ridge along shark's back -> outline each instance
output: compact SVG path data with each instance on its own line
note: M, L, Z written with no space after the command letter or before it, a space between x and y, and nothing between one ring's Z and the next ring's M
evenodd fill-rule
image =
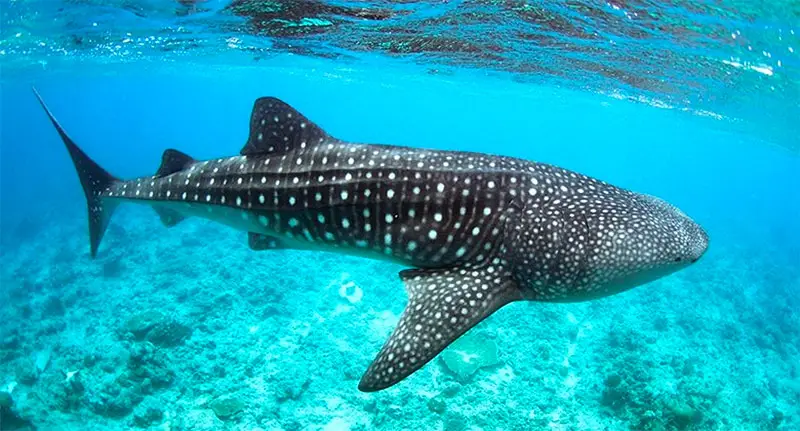
M166 226L174 226L190 215L204 217L248 232L248 243L253 250L292 248L316 249L394 260L414 267L400 272L410 300L395 330L361 379L359 390L374 391L390 387L423 366L456 339L502 306L517 300L574 301L606 296L668 274L696 261L707 247L708 239L703 230L677 209L659 200L623 190L583 175L548 165L492 155L344 142L331 136L285 102L269 97L257 99L252 110L249 138L238 156L202 161L168 148L155 175L127 181L116 179L89 158L67 135L36 93L66 146L80 177L88 201L91 254L95 256L114 207L122 202L141 202L152 206Z

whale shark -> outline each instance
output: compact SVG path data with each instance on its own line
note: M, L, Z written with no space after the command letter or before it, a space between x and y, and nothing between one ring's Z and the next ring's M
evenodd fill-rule
M91 258L95 257L114 210L124 201L150 205L168 228L189 217L202 217L245 231L252 250L300 249L349 254L399 263L408 268L399 273L409 299L398 323L361 378L357 389L368 393L390 388L424 366L455 340L502 307L516 301L577 302L607 297L650 282L692 265L705 253L710 239L704 229L675 206L659 198L621 188L592 177L545 163L492 154L350 142L333 137L289 104L275 97L257 97L250 116L248 137L239 155L199 161L181 151L166 148L156 174L127 180L116 178L91 159L66 133L34 87L34 93L70 154L87 199Z

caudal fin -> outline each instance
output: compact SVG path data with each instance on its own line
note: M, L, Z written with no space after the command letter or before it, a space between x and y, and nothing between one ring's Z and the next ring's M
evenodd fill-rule
M113 183L119 181L96 163L83 152L66 133L50 111L36 89L32 88L34 93L63 141L72 159L85 193L88 207L88 213L91 257L95 258L100 243L116 205L115 203L103 198L103 192Z

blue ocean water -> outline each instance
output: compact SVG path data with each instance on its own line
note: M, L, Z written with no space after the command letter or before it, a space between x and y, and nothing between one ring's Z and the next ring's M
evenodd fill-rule
M189 50L116 59L95 52L106 46L87 32L80 48L63 44L68 59L36 50L35 36L60 34L68 25L56 20L53 28L19 18L11 3L4 15L0 158L0 429L373 430L673 430L800 430L800 164L797 133L797 57L789 41L775 46L788 53L770 74L746 69L763 86L763 76L774 76L784 94L771 99L740 80L723 87L742 93L698 107L623 86L564 85L525 74L449 62L423 51L417 64L376 54L357 61L278 49L278 41L291 44L297 35L261 34L277 52L255 62ZM514 303L500 310L415 374L385 392L360 393L355 386L396 323L406 303L398 265L335 254L305 251L252 252L245 234L208 221L191 219L167 230L149 208L127 204L117 211L96 260L89 259L85 197L66 150L30 90L34 84L67 131L93 159L122 179L153 174L165 148L176 148L200 159L235 155L245 143L253 100L268 95L284 99L333 135L347 140L500 154L554 164L672 202L705 227L711 239L709 251L698 263L678 273L618 295L579 304ZM98 10L91 9L90 22L109 22ZM48 18L51 4L30 5ZM252 34L227 43L240 49Z

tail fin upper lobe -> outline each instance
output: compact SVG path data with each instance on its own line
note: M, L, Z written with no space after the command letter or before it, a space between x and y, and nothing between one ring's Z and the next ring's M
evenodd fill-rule
M88 212L91 256L95 257L100 243L116 204L103 198L102 193L112 184L119 181L96 163L83 152L66 133L50 111L37 91L33 88L34 93L63 141L72 159L85 193L88 207Z

